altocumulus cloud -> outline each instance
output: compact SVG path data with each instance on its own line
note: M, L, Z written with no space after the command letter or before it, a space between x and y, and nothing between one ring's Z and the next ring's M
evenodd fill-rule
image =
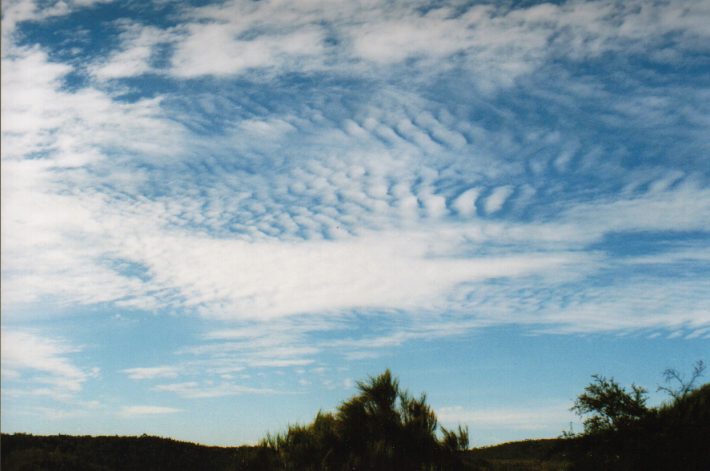
M45 294L84 304L109 301L137 309L174 305L222 318L253 319L307 313L379 308L431 310L456 308L446 301L462 285L496 279L542 277L570 266L598 268L600 254L583 251L612 231L702 229L708 212L704 184L681 176L645 195L604 194L599 202L568 200L552 222L519 222L510 210L545 204L544 189L529 185L515 163L493 156L486 137L507 153L512 135L497 136L485 128L467 128L421 101L419 110L401 105L396 94L389 94L390 112L371 103L351 107L352 119L343 122L313 107L296 120L294 112L270 112L266 119L238 115L215 145L189 129L189 118L174 115L169 95L124 104L99 86L67 91L61 81L74 68L51 60L41 48L16 47L4 55L3 86L9 98L4 100L3 155L5 210L5 305L28 304ZM497 51L526 49L506 56L504 69L530 73L530 66L543 67L548 53L580 59L648 39L639 24L680 32L683 46L693 48L704 31L672 5L657 5L657 14L649 15L599 2L598 9L575 2L503 11L480 5L462 13L442 7L422 14L398 4L380 16L353 4L337 15L336 9L271 3L250 6L234 3L182 11L188 23L172 29L125 23L119 35L121 49L89 69L100 80L143 74L153 46L172 41L177 49L171 66L163 72L180 76L235 74L258 68L306 70L343 67L347 56L394 66L409 56L440 60L461 51L476 68ZM231 162L224 157L201 157L221 152L216 146L239 144L247 136L263 139ZM345 40L333 51L323 49L324 33L317 28L325 18ZM35 9L10 9L7 21L44 17ZM458 167L467 153L471 174L462 182L446 169ZM505 217L507 224L493 231L488 221L468 219L475 215ZM510 233L527 231L544 237L508 240L508 253L499 253ZM171 171L180 188L149 188ZM548 38L558 29L573 36L566 49ZM207 60L210 51L247 61ZM207 39L222 36L224 48L205 48ZM193 178L185 172L198 160L205 170ZM255 24L264 26L256 33L234 43L229 39L252 31ZM417 30L433 36L419 42L410 40ZM231 70L211 70L203 64L230 64ZM612 28L610 17L624 20L622 30ZM260 176L247 173L244 165L257 166ZM548 237L567 250L552 251ZM567 231L569 225L587 226L583 231ZM150 171L142 166L146 161L159 164ZM281 153L292 154L292 164L282 159ZM495 257L479 256L495 249ZM126 274L139 269L143 277ZM28 159L39 152L45 159Z

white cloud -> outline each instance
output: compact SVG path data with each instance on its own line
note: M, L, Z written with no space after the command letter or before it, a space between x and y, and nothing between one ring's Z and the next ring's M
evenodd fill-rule
M68 397L81 391L83 384L93 375L97 374L97 370L85 370L75 365L69 358L71 354L79 352L78 348L70 345L64 340L45 336L27 331L14 330L3 328L1 333L2 363L3 378L21 381L39 393L43 392L56 397ZM12 372L9 378L5 375L6 370Z
M25 409L25 413L35 416L39 419L43 420L58 421L63 421L69 419L85 418L90 416L92 411L91 411L86 408L68 408L46 407L38 406Z
M487 408L473 409L460 406L449 406L436 409L437 418L445 425L467 424L473 430L484 431L488 433L492 430L523 431L528 433L536 431L551 432L557 435L568 428L570 422L577 422L576 416L570 411L571 403L560 403L560 404L511 408Z
M161 366L157 367L141 367L126 369L122 371L127 374L129 378L136 380L152 379L159 378L174 378L178 376L180 371L179 367L169 366Z
M456 316L448 321L453 327L462 322L462 329L469 329L485 325L498 325L505 323L528 326L536 331L563 333L591 333L595 332L618 333L659 329L693 331L708 325L710 318L704 306L710 301L710 296L701 279L660 279L640 274L629 275L613 284L603 284L593 275L606 276L605 267L591 268L591 273L583 274L582 281L591 276L597 282L597 286L568 281L573 271L561 276L558 280L548 283L537 283L526 280L516 283L474 285L449 299L451 308L454 312L468 312L476 323L466 326L467 316ZM614 267L606 267L614 273Z
M435 75L454 64L471 70L473 79L483 89L494 89L512 84L520 76L536 70L549 60L561 57L583 59L623 48L656 54L658 60L664 57L656 46L671 35L679 47L701 47L708 37L706 25L710 12L701 2L650 3L637 0L620 5L604 0L591 2L573 1L561 5L543 4L519 9L478 4L464 11L449 6L430 9L424 13L407 2L287 2L274 0L255 4L231 1L205 7L183 8L181 26L160 30L152 26L135 26L123 35L121 49L104 64L94 64L93 71L98 78L117 78L151 72L150 59L158 44L167 43L176 49L167 72L180 77L239 75L253 69L275 71L346 70L350 73L368 73L369 65L399 65L412 58L425 60L417 66L422 76ZM17 1L4 8L3 34L9 34L17 23L26 20L41 20L90 5L95 2L59 2L41 9L29 1Z
M61 79L71 69L65 65L50 62L45 53L37 49L19 49L12 58L3 57L2 144L2 170L3 306L33 301L50 291L67 299L73 298L85 303L113 300L124 296L127 291L141 290L139 281L122 276L101 263L100 258L111 251L110 233L115 233L117 220L106 214L105 198L86 188L88 183L100 184L89 175L108 161L105 152L110 150L114 162L126 155L139 155L145 158L162 158L180 139L179 127L162 118L158 100L144 100L133 104L117 103L104 93L91 89L70 92L61 90ZM140 174L119 171L112 172L111 178L130 192L141 182ZM95 217L102 213L100 224Z
M259 395L268 394L276 394L277 391L267 388L253 388L231 383L201 383L194 380L189 382L175 383L158 385L152 388L154 391L174 393L182 397L190 399L203 399L246 394L255 394Z
M585 203L570 204L548 223L494 224L484 219L450 223L448 209L473 217L479 194L491 193L481 202L485 215L499 212L521 186L503 186L480 175L505 176L512 166L498 158L487 175L484 171L493 160L477 150L491 137L441 112L430 112L416 96L379 93L371 104L355 107L344 123L332 124L316 109L308 108L301 117L294 113L235 119L228 136L216 143L188 139L188 131L176 123L185 117L168 114L160 98L129 103L114 101L109 94L92 88L69 92L60 83L71 67L51 62L42 50L20 48L3 58L3 191L3 308L50 298L62 304L112 302L143 309L176 306L227 319L266 319L315 312L327 315L354 309L378 309L434 311L458 306L462 291L472 296L491 279L528 287L532 278L551 290L567 276L583 277L613 262L599 254L582 254L587 245L614 231L661 230L704 230L710 217L708 189L676 174L636 196L615 194ZM270 67L286 57L307 56L320 50L323 32L310 24L326 15L334 21L334 29L358 28L333 10L297 5L279 11L284 4L265 2L253 5L227 5L237 9L225 17L222 5L198 10L179 41L175 64L184 64L184 75L238 73L246 67ZM475 56L512 48L507 37L483 34L489 29L513 33L521 47L539 48L550 30L569 23L602 42L591 44L603 49L610 33L605 16L579 2L559 7L550 5L494 13L490 7L475 9L458 18L441 9L424 16L399 6L382 17L382 24L392 25L418 15L412 24L435 25L429 32L442 37L443 46L426 53L416 41L401 53L407 55L449 55L454 47L447 35L470 34ZM190 154L198 159L225 145L240 158L244 149L291 151L298 165L264 163L268 175L232 174L207 157L202 162L217 167L216 183L180 175L164 197L143 196L145 173L135 167L143 161L172 164ZM446 157L448 150L464 146L469 138L478 144L469 148L477 158L465 161L476 178L457 189L438 189L434 182L446 179L424 156ZM149 51L164 32L136 27L124 36L126 51L138 48L135 56L116 59L120 67L104 77L138 73ZM586 328L626 327L610 318L595 323L568 310L539 320L579 319ZM203 48L203 57L188 49L199 46L201 34L227 38L227 49ZM264 365L306 364L311 358L296 355L251 359ZM242 55L242 62L226 61L200 65L212 52ZM380 63L403 60L383 45ZM481 305L508 323L512 312ZM505 135L492 147L503 156L507 151ZM693 309L683 320L704 322L702 314ZM394 28L395 43L412 31ZM264 54L252 57L241 49L263 50ZM292 24L277 34L271 24ZM255 24L263 25L263 35L249 30ZM472 30L448 32L463 23ZM290 149L297 130L300 148ZM633 38L642 32L633 28L624 34ZM150 177L159 182L163 176L158 169ZM378 15L350 7L358 15ZM377 20L366 27L381 32ZM670 29L688 20L677 17ZM524 65L538 60L533 53ZM634 17L633 10L617 13ZM117 190L102 186L109 181Z
M644 255L637 255L626 257L623 262L632 265L667 265L671 264L693 262L710 263L710 253L703 244L680 244L680 247L673 247L669 250L659 253Z
M241 73L253 68L279 67L286 63L317 55L322 51L322 33L312 26L290 33L268 34L245 40L238 39L239 29L231 24L221 22L189 25L187 37L178 43L172 62L172 73L180 77L194 77L204 75L232 75ZM219 43L219 47L212 46Z
M656 329L673 330L678 328L692 331L710 325L710 311L705 307L710 300L710 296L702 281L692 280L664 280L665 289L657 290L658 280L654 279L630 280L619 285L585 289L573 294L564 302L557 300L550 304L543 317L544 323L549 325L540 329L547 332L618 332Z
M240 130L255 138L270 139L277 139L281 138L287 133L297 130L292 124L281 118L275 118L266 120L260 119L249 119L238 122Z
M691 180L671 190L663 191L654 190L649 193L622 198L600 198L600 200L573 205L561 215L561 219L583 227L587 231L601 232L662 230L677 231L708 230L706 221L710 220L710 189Z
M56 0L40 4L35 0L9 0L3 3L2 20L2 52L4 56L13 42L12 37L15 31L17 24L26 21L42 21L53 17L64 16L83 8L87 8L99 3L105 3L113 0Z
M501 210L503 206L514 190L511 186L502 186L494 189L490 195L486 199L484 203L484 209L487 214L492 214L497 212Z
M120 410L119 415L132 418L133 417L159 415L174 414L182 411L179 409L170 407L149 405L138 405L134 406L125 406Z
M576 59L597 56L606 51L632 47L642 50L667 33L676 33L681 41L698 46L709 34L700 26L710 15L707 9L695 2L685 4L629 2L621 7L608 1L571 2L561 5L542 4L523 8L506 9L487 5L477 5L461 13L450 7L434 8L423 14L406 2L358 4L347 2L308 2L295 4L273 1L247 6L232 1L220 6L195 10L193 17L207 23L193 25L185 39L179 46L180 54L174 70L183 75L235 73L249 67L324 67L323 59L304 62L290 61L289 54L313 55L320 54L353 71L352 58L383 65L398 64L412 58L426 59L422 71L447 69L441 60L433 66L432 62L459 54L458 60L474 70L476 79L483 88L512 84L518 76L533 71L551 58L558 56ZM323 49L319 35L309 36L320 24L328 24L341 41L333 51ZM298 31L290 34L305 35L288 39L294 50L284 54L274 45L275 31ZM211 65L201 58L209 48L204 48L217 37L226 47L219 52L211 51L205 56L219 55L222 62ZM250 32L253 27L262 31L261 36L249 41L236 41L238 35Z
M471 188L462 193L454 200L453 205L457 212L463 216L474 216L476 213L476 202L480 193L480 189L476 188Z
M205 315L232 318L267 318L299 313L335 311L356 308L375 308L424 309L460 283L494 278L528 276L578 263L581 255L568 253L552 253L486 258L442 257L430 252L430 238L435 234L407 232L371 234L352 239L333 241L248 243L236 240L218 240L207 238L181 238L165 236L154 240L143 239L140 247L130 248L133 253L148 262L154 275L153 282L163 286L177 287L185 298L187 306L202 307Z
M348 28L348 32L352 39L353 51L356 56L378 63L389 63L400 62L410 57L423 56L444 57L463 49L467 46L468 32L458 20L445 18L439 10L434 10L422 17L411 15L405 18L389 19L380 22L364 23Z
M3 161L14 161L44 152L48 157L40 163L46 166L45 170L73 168L96 163L104 158L103 151L110 150L115 158L126 154L156 157L170 155L181 141L183 130L165 115L158 99L140 100L134 103L120 103L104 92L91 88L84 88L73 92L62 89L62 78L73 69L67 65L50 61L45 52L37 48L17 48L12 56L2 56L2 86L5 96L2 103L3 124L2 129Z
M90 67L91 74L101 80L138 76L145 73L159 71L150 64L157 46L161 44L166 44L172 41L173 36L171 31L165 31L154 27L137 24L130 24L120 36L121 50L114 53L104 60Z

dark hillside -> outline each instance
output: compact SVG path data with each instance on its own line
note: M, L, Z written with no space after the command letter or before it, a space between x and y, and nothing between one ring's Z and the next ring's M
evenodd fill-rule
M559 471L569 469L571 465L570 452L575 439L540 439L505 443L503 444L473 449L466 453L466 463L471 469L497 471L527 471L540 470Z
M565 441L558 439L540 439L536 440L528 440L513 442L509 442L497 445L478 448L471 450L469 453L473 456L484 459L531 459L544 460L563 455L562 445Z
M265 447L211 447L168 439L148 436L134 437L102 436L98 437L58 435L54 436L38 436L26 434L1 434L2 471L56 470L79 471L142 470L158 471L167 470L274 470L279 469L272 451ZM561 440L550 439L514 442L464 452L465 469L493 471L523 471L546 470L554 471L567 469L560 447Z
M119 470L208 470L249 470L264 469L263 465L270 463L270 451L260 447L236 447L232 448L210 447L168 439L148 436L134 437L102 436L97 437L60 435L54 436L36 436L25 434L2 434L0 447L3 471L45 470L90 471Z

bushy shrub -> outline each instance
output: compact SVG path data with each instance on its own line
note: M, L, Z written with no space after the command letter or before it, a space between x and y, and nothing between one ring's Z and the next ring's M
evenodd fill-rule
M454 470L461 466L459 456L468 446L468 430L459 426L457 431L443 429L441 438L437 433L438 428L436 415L426 402L426 396L414 397L399 387L399 383L387 369L383 374L358 383L359 393L341 404L335 413L318 413L312 424L291 426L286 433L267 437L263 444L275 450L279 457L283 470L436 470L441 469Z

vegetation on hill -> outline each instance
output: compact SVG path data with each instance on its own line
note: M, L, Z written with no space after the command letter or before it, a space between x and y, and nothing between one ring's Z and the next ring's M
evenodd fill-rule
M706 470L710 468L710 383L696 389L694 384L704 369L703 363L698 361L690 380L686 381L674 370L667 370L664 374L667 380L674 380L679 384L675 388L664 386L658 388L669 393L671 401L656 408L647 407L647 391L633 384L629 391L614 381L597 375L592 382L578 398L573 409L584 417L585 431L573 445L573 470L605 469L610 470L648 469L661 470Z
M359 394L342 403L336 413L319 413L311 424L290 426L286 433L267 437L263 444L277 453L282 469L291 470L439 470L462 469L461 455L469 446L468 430L460 427L455 431L441 427L441 435L437 434L437 417L426 402L425 394L415 399L405 390L401 390L398 382L387 369L383 374L358 384Z
M105 436L70 436L66 435L44 436L35 436L27 434L3 434L0 442L1 470L7 471L62 470L60 471L159 470L191 471L196 470L216 471L229 470L263 470L262 463L269 463L271 451L262 447L210 447L163 438L149 436L133 437Z
M575 439L539 439L505 443L497 445L472 449L467 452L465 458L466 469L481 471L562 471L570 469L571 463L569 456L569 451Z
M5 471L34 470L69 470L88 471L121 470L455 470L503 471L622 470L634 469L673 470L710 470L710 383L698 388L694 385L705 366L699 362L689 381L672 369L665 373L666 379L677 384L659 387L670 395L670 401L658 407L648 407L646 390L634 385L628 390L613 380L597 375L579 396L573 409L584 418L584 433L545 440L530 440L468 450L468 430L459 427L456 431L441 428L424 395L416 398L401 388L389 371L358 384L358 394L345 401L332 413L319 412L311 424L290 426L286 432L268 437L257 447L209 447L157 437L107 437L35 436L24 434L2 434L0 441L1 469Z

